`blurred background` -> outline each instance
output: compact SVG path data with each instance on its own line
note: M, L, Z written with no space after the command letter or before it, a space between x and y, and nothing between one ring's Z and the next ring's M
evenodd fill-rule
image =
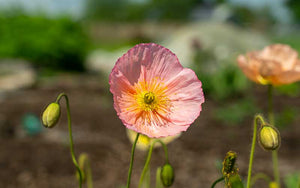
M42 127L39 119L42 111L47 104L54 101L59 93L66 92L70 100L76 154L87 152L91 160L94 183L94 187L122 188L126 183L130 157L131 144L127 137L125 128L114 111L112 97L109 91L108 76L117 59L129 49L139 43L155 42L168 48L176 54L183 66L193 68L202 82L206 100L200 116L191 127L176 140L169 144L170 163L174 165L176 176L173 188L194 187L210 187L211 183L220 176L221 163L227 151L234 150L238 155L237 163L243 180L246 180L249 154L252 134L252 119L255 113L266 113L267 87L251 83L237 66L236 56L250 50L259 50L268 44L277 43L289 44L300 53L300 1L290 0L126 0L0 0L0 188L38 188L56 188L77 187L75 172L69 152L65 102L62 102L62 114L58 126L49 130ZM281 147L279 151L281 180L285 188L294 188L299 180L300 166L300 125L300 87L298 83L275 88L275 105L276 121L282 136ZM253 173L263 172L272 177L271 153L256 148ZM137 150L131 186L136 187L146 156L146 152ZM151 166L153 174L158 166L163 165L163 152L159 148L154 151ZM265 181L259 180L255 187L266 187Z

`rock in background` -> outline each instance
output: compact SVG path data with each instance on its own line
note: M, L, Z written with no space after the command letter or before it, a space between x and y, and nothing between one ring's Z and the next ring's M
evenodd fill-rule
M26 88L31 86L35 83L36 79L36 73L32 67L30 66L28 62L22 60L8 59L6 60L0 60L0 94L4 94L6 92L12 91L23 88Z
M176 54L183 66L188 67L192 66L197 48L200 48L211 52L219 62L223 63L223 60L229 60L225 62L237 63L235 61L236 56L240 53L244 53L249 50L261 49L262 48L269 43L268 39L257 32L246 30L230 24L216 21L214 22L209 21L205 22L197 22L188 24L183 26L175 25L171 25L169 29L165 29L165 33L162 33L162 30L159 24L155 25L147 23L139 27L139 32L144 34L147 38L151 38L155 42L168 48ZM103 73L107 75L111 72L112 68L119 57L120 57L133 46L128 46L112 52L100 49L92 51L87 58L87 69L94 72L94 71ZM155 34L156 29L160 35L156 36Z

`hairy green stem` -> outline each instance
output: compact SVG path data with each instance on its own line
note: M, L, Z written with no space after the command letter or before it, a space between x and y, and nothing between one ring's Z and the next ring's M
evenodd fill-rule
M211 188L214 188L216 184L224 180L224 177L222 177L218 179L212 184Z
M140 133L137 133L133 146L132 145L131 156L130 165L128 173L127 186L125 187L129 188L130 186L131 177L133 164L134 158L135 149L138 139L140 135Z
M263 179L269 184L271 182L271 178L265 174L263 173L258 173L256 174L255 174L250 184L251 184L251 188L253 186L258 179Z
M143 180L148 168L149 168L149 166L151 158L152 153L155 143L159 142L163 147L164 148L165 156L165 163L169 163L168 154L167 146L160 140L158 139L154 141L153 142L150 147L149 149L147 158L141 175L138 187L139 188L142 186Z
M268 85L268 118L271 125L275 127L274 113L273 108L273 87L270 83L270 85ZM280 178L278 164L278 152L277 150L273 150L272 153L273 168L274 176L275 180L279 187L280 188Z
M71 120L70 109L68 97L65 93L60 93L56 100L56 103L59 103L60 99L63 97L65 98L67 111L68 124L69 134L70 149L72 160L76 168L79 175L79 187L81 188L82 186L82 174L81 169L80 169L75 156L74 150L74 146L72 132Z
M260 120L261 124L264 125L265 123L263 117L260 115L256 115L254 119L254 121L253 126L254 124L253 134L251 150L250 155L248 171L247 186L247 188L250 188L251 176L252 171L252 167L254 155L255 147L256 143L257 131L257 121Z

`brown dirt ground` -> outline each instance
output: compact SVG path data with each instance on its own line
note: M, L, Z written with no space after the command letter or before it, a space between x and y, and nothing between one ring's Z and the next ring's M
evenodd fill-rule
M72 164L69 152L65 110L63 106L61 119L58 126L52 129L44 129L40 135L32 137L23 135L20 126L22 116L29 112L39 115L47 103L52 102L60 92L66 92L70 98L75 145L75 151L77 155L83 152L89 153L91 161L95 188L119 188L126 183L127 173L129 164L131 145L127 138L124 127L118 118L112 106L112 99L104 80L97 76L87 75L64 75L46 80L42 80L33 88L21 90L8 94L3 101L0 101L0 114L7 120L0 138L0 188L66 188L77 187L77 182L74 175L75 170ZM227 151L233 150L238 153L238 164L242 178L246 179L252 131L252 118L245 119L241 126L227 126L213 119L212 114L217 104L213 101L207 98L200 116L190 128L178 139L168 145L171 164L175 167L176 178L173 188L208 188L214 180L220 176L219 171L216 167L216 161L222 159ZM280 172L282 176L300 170L300 150L299 146L300 140L300 115L296 121L287 129L281 131L282 140L279 152L280 160ZM271 176L272 174L271 153L264 151L257 146L255 153L254 167L253 172L264 172ZM147 153L137 150L134 166L132 180L132 187L137 187L138 179ZM278 111L283 105L300 106L300 99L283 96L276 96L275 104ZM160 149L156 149L153 154L151 165L151 170L155 173L156 167L163 164L163 153ZM258 97L257 104L265 104L266 89L259 85L254 92ZM266 187L263 181L259 181L255 187ZM258 105L265 109L266 105ZM220 183L219 187L224 187Z

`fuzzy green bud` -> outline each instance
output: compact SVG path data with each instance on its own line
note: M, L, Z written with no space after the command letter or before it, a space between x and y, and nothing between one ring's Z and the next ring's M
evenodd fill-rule
M161 169L161 180L163 184L165 187L169 187L173 184L174 180L174 172L173 167L169 164L168 163L164 165Z
M235 167L235 163L237 158L237 154L235 152L231 151L227 152L223 162L223 166L222 171L223 176L229 176L227 175L232 174L236 172L237 172L237 168Z
M279 132L276 128L269 125L265 125L260 129L259 136L259 142L263 149L268 150L276 150L280 145L280 136Z
M58 103L54 102L55 103L51 103L47 106L42 115L42 121L43 125L47 128L51 128L55 126L58 121L60 117L60 105Z

